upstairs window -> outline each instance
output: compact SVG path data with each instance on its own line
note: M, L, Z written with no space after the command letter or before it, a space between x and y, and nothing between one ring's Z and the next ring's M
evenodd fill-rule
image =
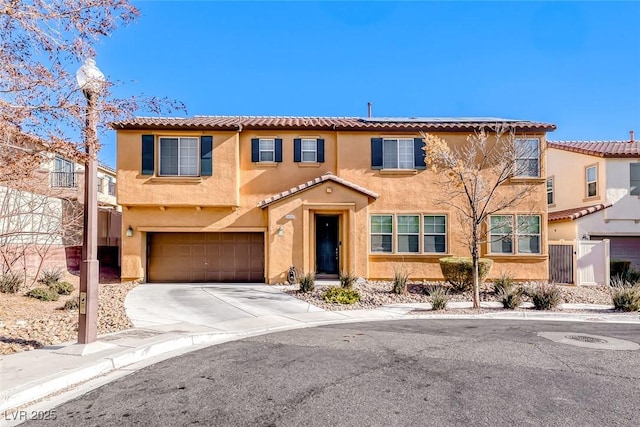
M251 141L251 161L255 163L277 163L282 162L282 139L278 138L253 138Z
M554 178L553 177L549 178L548 178L546 183L547 189L547 201L548 205L550 205L554 204Z
M424 146L424 141L420 138L371 138L371 169L405 170L418 169L426 169Z
M515 156L516 154L514 177L540 177L540 143L539 139L515 139Z
M383 169L413 169L414 167L413 139L383 139Z
M640 196L640 163L630 163L630 195L635 195Z
M60 157L55 157L54 164L54 170L51 174L51 186L54 187L70 188L77 187L76 175L74 171L74 163L70 161Z
M590 166L586 168L586 198L593 197L597 197L597 166Z
M316 138L294 138L294 162L305 163L324 163L324 139Z
M160 137L159 142L159 167L161 176L198 176L198 162L199 158L198 149L198 138L192 137Z
M274 162L275 156L275 139L260 139L259 144L259 162Z

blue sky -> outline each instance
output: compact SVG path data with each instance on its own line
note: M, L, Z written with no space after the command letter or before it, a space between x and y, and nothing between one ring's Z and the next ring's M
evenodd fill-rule
M640 17L640 2L385 2L305 2L133 1L142 13L137 22L116 31L113 36L99 43L96 62L110 80L119 82L118 95L142 93L175 98L187 104L187 115L267 115L366 116L367 102L373 102L373 116L493 116L551 122L559 126L550 139L627 139L632 128L640 135L640 33L637 28ZM102 161L115 166L115 131L103 136Z

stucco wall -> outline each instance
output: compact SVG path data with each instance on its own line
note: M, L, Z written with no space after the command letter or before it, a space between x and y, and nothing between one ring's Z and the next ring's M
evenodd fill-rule
M547 177L554 177L554 193L555 203L548 208L550 212L604 203L606 183L605 184L606 170L605 159L553 148L549 148L547 155ZM588 198L586 192L586 174L585 167L597 164L598 175L597 196Z
M340 267L361 276L375 278L390 278L398 265L405 265L414 278L437 279L441 277L438 261L441 255L381 255L369 253L369 216L373 213L446 213L449 221L448 255L469 255L452 209L437 203L443 192L431 170L394 174L370 170L371 138L390 135L353 132L245 131L240 134L229 132L118 131L118 202L123 205L122 236L130 225L136 231L132 237L122 237L122 279L144 279L146 233L152 231L211 231L266 231L267 247L265 273L269 283L281 282L290 265L300 266L308 271L314 268L313 217L314 213L335 213L341 215L341 238L347 247L341 250ZM213 176L191 179L153 178L140 175L141 159L141 134L183 136L214 135ZM512 266L519 279L547 279L546 244L546 186L542 177L531 195L518 206L505 213L533 213L542 215L542 255L524 256L502 256L496 261ZM262 209L256 206L259 201L329 172L381 195L376 201L334 182L328 182ZM270 164L251 163L251 138L283 138L283 162ZM314 164L294 163L293 158L293 138L321 138L325 139L325 162ZM462 143L468 134L441 134L452 144ZM283 220L286 214L294 214L295 220ZM285 236L278 236L277 231L282 225ZM502 270L497 265L492 272L499 274ZM415 133L395 136L416 137ZM545 135L536 135L544 142ZM327 187L335 190L327 194ZM521 268L515 265L525 262ZM544 156L542 166L544 178Z

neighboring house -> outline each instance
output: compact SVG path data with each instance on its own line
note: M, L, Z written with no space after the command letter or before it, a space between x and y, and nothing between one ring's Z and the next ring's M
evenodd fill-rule
M43 269L68 268L72 270L79 269L81 258L83 212L84 166L65 156L43 150L36 138L30 138L26 141L3 143L0 147L3 156L7 159L17 156L31 157L36 162L24 162L32 165L28 172L19 177L2 174L3 180L0 184L0 237L3 269L20 270L35 274ZM119 251L121 226L119 209L116 204L115 193L116 171L102 164L98 168L98 201L99 205L98 224L98 244L99 260L116 268L119 264ZM12 165L2 162L3 171L10 171Z
M640 143L636 142L632 133L629 141L549 141L547 159L547 186L549 213L549 240L599 240L608 239L610 243L610 259L630 260L635 268L640 270Z
M506 121L502 119L338 118L310 117L199 117L190 118L139 118L112 124L117 133L118 155L118 202L123 208L122 279L155 282L251 281L273 283L285 282L290 265L321 278L334 278L343 270L365 278L390 279L397 268L405 268L414 279L442 279L439 257L469 255L454 211L435 203L444 191L437 185L435 172L426 169L420 131L435 133L453 144L461 144L472 131ZM545 177L545 134L556 126L544 123L505 120L516 129L523 142L536 147L535 158L526 158L531 176L519 177L513 183L532 182L537 186L520 207L502 213L498 221L521 219L531 225L526 236L508 232L504 237L514 244L482 246L482 255L496 260L492 275L509 272L521 279L547 280Z

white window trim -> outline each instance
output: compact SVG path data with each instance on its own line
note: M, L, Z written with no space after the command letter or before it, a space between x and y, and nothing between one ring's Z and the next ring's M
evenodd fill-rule
M448 242L447 235L448 227L447 229L448 223L448 219L446 214L434 214L426 213L421 215L422 225L421 223L422 231L421 235L422 237L422 247L423 253L428 254L446 254L448 250ZM427 236L444 236L445 240L445 247L443 252L427 252L424 246L424 238ZM445 230L444 233L436 233L438 232L431 233L427 233L424 226L425 217L444 217L444 226Z
M380 213L376 214L371 214L369 221L369 239L370 253L379 254L391 254L395 253L394 237L395 233L395 215L386 213ZM379 216L390 216L392 221L391 224L391 233L372 233L372 218ZM372 237L374 236L391 236L391 251L373 251L371 247Z
M589 198L598 197L598 166L596 165L585 166L585 190L586 198ZM589 170L591 169L595 169L595 176L594 180L590 181L589 180L588 175L589 177ZM595 185L595 194L591 195L589 193L589 184L591 184L592 183L596 184Z
M537 175L518 175L516 170L514 170L514 178L539 178L541 171L541 146L539 138L516 138L514 142L516 144L515 151L516 158L515 159L514 167L516 169L518 160L537 160ZM537 141L537 156L529 155L531 156L518 156L518 148L517 144L522 141Z
M317 163L317 148L318 142L317 138L301 138L300 141L301 155L300 153L301 157L300 159L302 163ZM314 146L314 150L305 150L304 147L304 143L305 141L309 142L313 142ZM305 160L304 157L304 153L311 153L311 151L314 155L314 159L312 160Z
M538 214L521 214L517 215L513 214L496 214L489 217L489 225L488 252L491 255L542 255L542 216ZM507 234L501 233L494 233L491 229L491 217L507 216L512 218L512 222L511 233ZM518 229L518 221L519 217L538 217L539 232L535 234L529 233L520 233ZM539 240L538 244L539 252L535 253L529 252L519 252L518 247L518 240L520 236L537 236ZM512 244L512 248L511 252L493 252L491 249L491 243L494 241L493 236L511 236Z
M167 177L177 176L182 177L196 177L200 176L200 145L198 137L190 136L158 136L158 176ZM196 169L197 169L195 174L180 174L180 158L181 160L180 152L181 140L187 138L196 140L196 147L197 151L196 158ZM177 162L177 174L162 174L162 139L178 139Z
M386 137L382 139L382 149L383 169L390 170L410 170L415 169L415 155L413 151L414 138L398 137ZM384 150L385 142L392 141L397 141L396 148L396 156L397 160L396 167L386 168L384 166L385 161L384 158ZM410 141L411 150L412 154L411 159L412 157L412 165L407 168L399 168L400 162L400 140L405 141Z
M258 143L258 162L267 163L271 163L275 162L275 150L276 142L275 138L259 138ZM270 150L263 150L261 146L263 141L271 141L274 147ZM272 153L272 160L263 160L262 157L262 153Z
M418 254L422 253L421 248L420 240L421 234L421 226L420 221L422 220L422 216L419 214L409 214L402 213L394 215L396 234L396 248L398 248L397 253L408 254ZM402 216L407 217L418 217L418 228L417 232L408 233L406 232L401 233L399 230L399 222L398 218ZM418 250L414 252L408 251L402 252L401 253L399 249L400 245L399 240L400 236L418 236Z

